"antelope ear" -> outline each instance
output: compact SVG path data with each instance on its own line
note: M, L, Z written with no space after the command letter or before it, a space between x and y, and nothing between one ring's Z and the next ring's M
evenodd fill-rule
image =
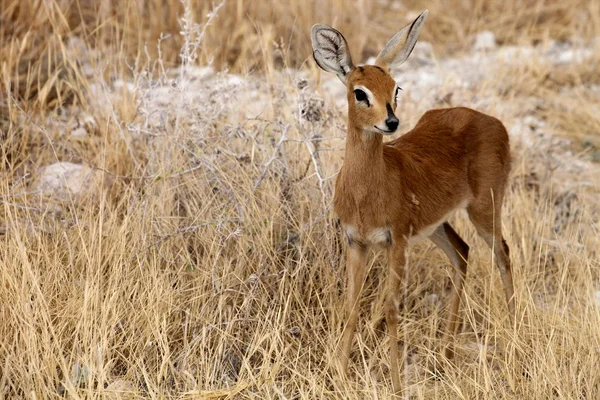
M405 62L413 50L418 38L422 26L428 14L428 10L425 10L409 25L404 28L400 31L387 43L378 56L375 64L387 68L395 67L400 65Z
M329 26L321 24L315 24L311 30L311 36L313 51L313 56L319 67L328 72L336 74L341 81L346 85L346 77L354 68L346 40L340 32Z

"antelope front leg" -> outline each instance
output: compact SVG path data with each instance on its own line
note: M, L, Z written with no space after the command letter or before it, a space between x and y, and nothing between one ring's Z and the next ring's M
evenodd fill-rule
M386 298L385 315L389 338L390 356L390 370L393 390L396 394L401 390L399 366L398 365L398 340L397 331L399 306L401 294L402 281L406 259L405 258L405 251L406 245L403 241L399 243L394 243L390 249L388 255L389 272Z
M341 350L339 359L342 372L346 375L353 338L358 318L358 303L364 280L367 249L362 243L352 242L349 247L347 253L347 262L346 266L347 270L347 297L345 301L347 309L347 322L344 329L341 345Z

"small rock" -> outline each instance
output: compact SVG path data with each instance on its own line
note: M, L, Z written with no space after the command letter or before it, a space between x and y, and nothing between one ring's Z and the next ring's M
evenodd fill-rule
M135 91L135 87L133 83L125 81L121 79L118 79L113 82L113 87L116 89L124 89L128 91L130 93L134 93Z
M77 198L94 195L100 195L105 186L106 179L102 179L102 173L83 165L66 162L58 162L41 168L39 176L35 182L33 190L39 192L44 195L48 195L58 200L64 201Z
M568 49L563 51L559 51L555 59L555 64L560 65L575 63L582 63L593 55L593 52L589 49Z
M595 302L598 307L600 307L600 291L596 291L598 292L595 292L594 296L595 298Z
M238 75L229 75L227 78L227 84L233 86L240 86L244 84L245 82L244 78Z
M71 131L70 136L73 137L85 137L87 134L86 128L80 127Z
M82 112L80 117L79 118L79 123L84 126L88 128L95 128L98 126L96 121L94 117L88 113L84 112Z
M187 65L183 68L176 68L172 70L173 76L181 76L182 74L186 75L190 78L196 80L201 81L205 80L214 76L215 72L212 67L203 67Z
M530 115L523 117L523 122L528 126L529 126L531 130L541 129L546 127L546 122L540 119Z
M474 51L485 51L492 50L496 48L496 38L494 33L490 31L484 31L477 34L473 48Z

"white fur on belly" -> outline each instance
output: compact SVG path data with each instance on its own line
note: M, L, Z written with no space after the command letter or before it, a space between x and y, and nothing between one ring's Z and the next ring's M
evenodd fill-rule
M387 243L390 236L390 227L382 227L373 229L367 233L365 237L361 235L356 227L351 225L344 225L344 228L348 237L353 240L357 240L366 242L369 244L383 244Z
M382 228L377 228L370 231L367 235L367 240L371 243L378 244L387 242L389 237L390 237L390 229L386 227L380 227Z
M357 227L344 224L343 226L349 239L352 240L356 240L375 245L382 244L387 244L391 234L390 227L379 227L371 230L364 236L359 232ZM439 220L432 224L424 227L417 232L411 234L411 235L408 239L408 243L411 244L430 237L438 227L448 220L456 211L465 207L469 201L465 201L445 215Z

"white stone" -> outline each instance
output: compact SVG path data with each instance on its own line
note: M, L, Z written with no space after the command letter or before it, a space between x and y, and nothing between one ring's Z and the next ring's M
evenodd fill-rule
M244 78L238 75L229 75L227 78L227 84L229 85L236 86L240 86L244 84L245 82Z
M38 177L34 184L33 190L45 195L48 195L58 200L64 201L90 195L98 195L104 185L101 181L101 173L81 164L76 164L68 162L58 162L42 168Z
M79 120L80 124L85 125L92 127L96 127L98 126L93 116L86 112L82 112L79 118Z
M188 65L184 68L176 68L172 70L172 75L179 77L184 75L192 79L202 81L200 80L205 80L214 76L215 72L212 67L205 67Z
M494 33L490 31L483 31L476 35L475 42L473 48L474 51L481 51L492 50L496 48L496 38Z
M135 87L133 83L120 79L113 81L113 87L116 89L126 89L128 92L133 93L135 92Z
M85 128L81 127L80 127L71 131L70 136L73 137L83 137L87 135L87 132Z
M581 63L590 58L593 54L592 50L588 49L568 49L563 51L559 51L555 60L555 64L562 65L562 64Z

